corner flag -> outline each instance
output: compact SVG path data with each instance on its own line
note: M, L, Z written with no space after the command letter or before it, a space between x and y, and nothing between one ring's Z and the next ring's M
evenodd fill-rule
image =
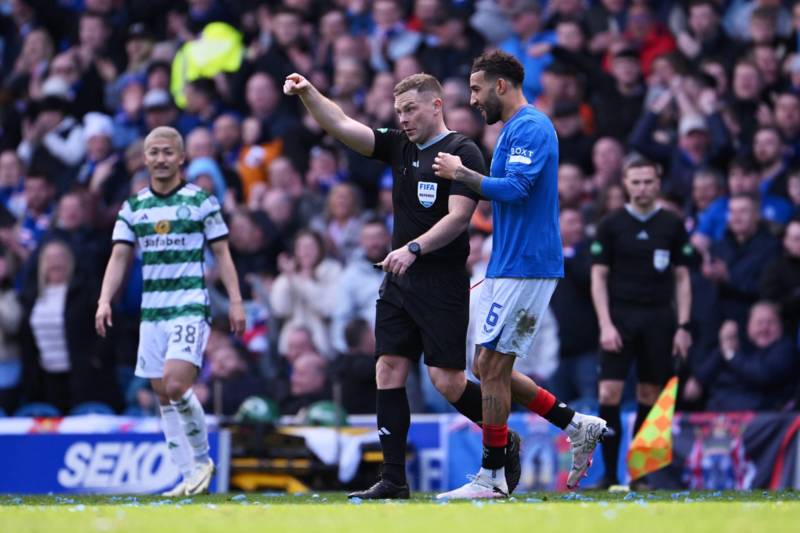
M635 435L628 452L627 460L630 479L634 480L670 464L672 460L672 426L678 386L678 377L672 377L661 393L657 401L650 411L639 432Z

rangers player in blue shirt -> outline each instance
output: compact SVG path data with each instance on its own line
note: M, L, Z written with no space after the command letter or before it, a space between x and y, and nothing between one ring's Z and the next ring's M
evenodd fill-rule
M572 444L573 462L567 485L573 489L589 468L593 451L607 429L603 419L578 413L556 400L552 394L513 371L515 358L528 356L541 317L546 310L559 278L563 277L563 260L559 224L557 183L558 161L558 143L555 130L548 117L528 104L522 92L523 67L512 55L496 51L483 54L474 61L470 77L471 105L482 113L488 124L504 121L494 152L489 177L465 168L458 156L440 152L432 165L438 176L463 183L493 202L493 249L476 315L479 322L477 343L480 347L476 371L480 375L483 401L483 458L480 472L461 488L442 494L438 498L502 498L508 495L503 469L507 426L513 387L515 399L565 430Z

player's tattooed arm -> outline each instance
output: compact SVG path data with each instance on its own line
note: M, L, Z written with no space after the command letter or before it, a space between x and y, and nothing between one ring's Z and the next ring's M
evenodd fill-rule
M463 164L460 157L455 155L441 152L435 157L432 167L436 175L443 178L461 182L477 193L481 194L481 186L484 176L479 173L466 168Z
M465 184L471 189L480 194L482 191L481 186L484 176L479 173L469 169L462 165L461 165L456 169L454 179Z

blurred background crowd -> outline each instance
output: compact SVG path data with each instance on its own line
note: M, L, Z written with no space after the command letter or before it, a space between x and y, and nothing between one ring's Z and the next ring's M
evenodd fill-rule
M246 396L260 395L274 400L285 415L334 396L349 413L374 413L374 304L383 274L371 267L389 251L392 217L390 170L333 142L281 88L286 74L300 71L350 115L376 128L395 126L392 86L406 75L427 71L443 82L447 127L474 138L489 159L502 124L487 127L469 106L468 77L472 59L488 47L512 52L526 66L524 89L529 101L552 117L560 142L559 188L566 277L559 286L531 357L518 366L566 401L596 403L598 331L589 288L589 246L598 220L626 203L619 172L626 157L636 151L663 166L662 206L682 215L698 253L692 269L694 346L682 372L679 408L716 411L794 409L798 399L800 296L800 13L800 3L777 0L280 0L0 0L0 409L9 415L28 402L45 401L66 414L86 401L101 401L118 413L151 414L158 409L145 381L134 378L141 287L141 259L135 260L114 306L114 326L108 340L94 335L93 317L116 214L125 197L147 185L141 140L154 126L173 125L186 137L186 177L220 199L230 230L230 244L247 305L249 329L237 340L228 335L225 297L212 262L206 272L215 319L196 393L211 412L232 414ZM491 204L482 201L472 221L468 266L476 283L482 278L491 249ZM421 373L409 385L413 412L436 412L448 409Z

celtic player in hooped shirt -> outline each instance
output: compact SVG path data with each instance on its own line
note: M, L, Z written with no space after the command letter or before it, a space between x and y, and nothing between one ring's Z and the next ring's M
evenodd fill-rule
M209 299L204 280L204 247L208 243L217 261L222 279L230 299L229 317L232 331L242 334L245 320L238 280L227 242L228 231L215 197L182 180L180 168L185 158L182 138L175 129L159 126L145 138L144 155L150 176L150 185L125 201L118 216L112 236L113 248L103 281L95 322L98 334L104 337L112 323L111 300L120 286L135 245L141 248L144 281L136 375L150 380L160 402L163 428L171 455L183 475L183 481L165 495L172 496L193 495L207 491L214 471L214 463L210 458L203 408L192 390L209 334Z

